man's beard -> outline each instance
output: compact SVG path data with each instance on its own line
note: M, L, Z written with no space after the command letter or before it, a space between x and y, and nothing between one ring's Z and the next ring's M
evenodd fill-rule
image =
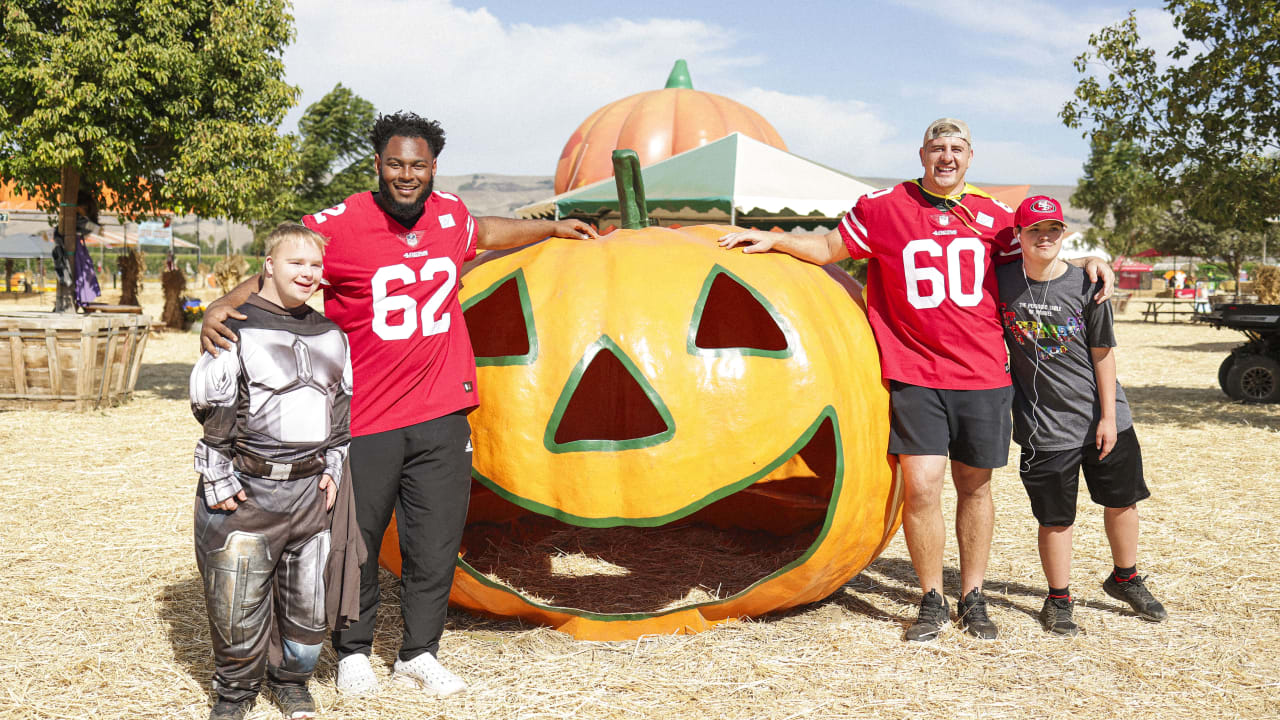
M434 176L426 183L421 193L417 199L407 203L402 203L397 200L390 187L383 177L379 176L379 203L383 210L404 227L411 228L422 215L426 201L433 191Z

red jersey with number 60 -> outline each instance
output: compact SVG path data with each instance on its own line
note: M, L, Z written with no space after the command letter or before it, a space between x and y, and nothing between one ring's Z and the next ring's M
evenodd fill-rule
M969 185L959 204L948 211L936 209L915 182L906 182L861 196L839 225L839 232L853 259L869 258L867 290L868 316L879 346L883 378L936 389L973 390L1005 387L1010 384L996 304L997 286L992 264L1018 260L1021 251L1012 233L1012 209Z
M403 227L379 207L370 192L350 196L344 203L305 217L304 224L328 238L324 261L324 314L347 334L351 351L353 390L351 402L351 434L358 436L401 428L477 405L475 361L458 298L460 265L475 255L476 232L473 219L459 197L435 191L426 200L422 216L411 230Z

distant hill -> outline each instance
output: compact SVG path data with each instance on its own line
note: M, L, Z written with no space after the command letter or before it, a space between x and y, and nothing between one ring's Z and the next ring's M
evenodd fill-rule
M514 217L514 211L518 208L536 201L554 196L554 180L552 176L530 176L490 174L486 173L456 176L436 176L436 189L456 194L464 201L472 215Z

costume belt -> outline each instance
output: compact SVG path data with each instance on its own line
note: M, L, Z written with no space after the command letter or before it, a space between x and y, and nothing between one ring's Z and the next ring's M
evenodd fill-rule
M236 470L251 475L276 480L292 480L317 475L326 468L324 456L315 456L290 463L280 463L249 455L237 450L232 461Z

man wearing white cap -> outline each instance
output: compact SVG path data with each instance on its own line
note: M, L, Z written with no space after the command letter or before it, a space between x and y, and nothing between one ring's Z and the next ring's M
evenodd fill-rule
M959 120L944 117L928 125L919 153L923 177L859 197L836 229L824 235L742 231L723 236L721 247L745 246L743 252L780 251L819 265L850 258L868 259L867 312L880 352L883 378L890 384L892 415L889 452L898 455L906 490L903 513L904 536L923 594L917 619L904 634L908 641L932 641L950 621L950 611L942 592L942 561L945 535L940 496L948 457L957 494L956 528L961 568L958 617L967 634L993 640L999 633L988 615L982 585L990 548L994 515L989 485L992 468L1007 465L1011 432L1012 392L996 305L997 289L993 264L1015 261L1021 252L1012 232L1012 209L964 181L973 153L969 127ZM1086 268L1092 278L1102 274L1109 297L1113 274L1101 261L1090 260Z

